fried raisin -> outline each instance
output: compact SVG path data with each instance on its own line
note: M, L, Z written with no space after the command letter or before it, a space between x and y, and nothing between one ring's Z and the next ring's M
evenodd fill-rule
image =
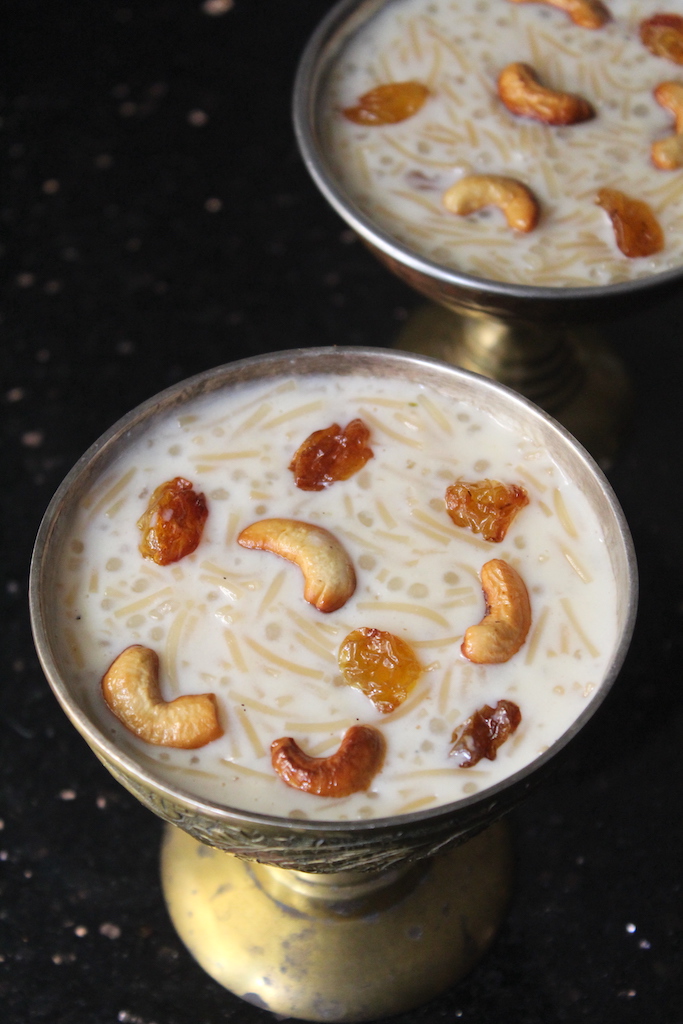
M616 244L623 254L630 258L645 257L661 251L664 245L664 235L660 225L648 204L641 200L635 199L615 189L609 188L600 188L596 202L608 213L612 222Z
M422 672L422 668L409 643L387 631L366 627L362 627L349 633L340 647L338 658L339 668L346 682L358 689L368 697L381 713L391 713L406 699Z
M664 57L679 65L683 65L683 17L676 14L659 13L641 22L640 27L640 37L642 42L654 55Z
M166 565L178 561L195 550L200 542L208 511L204 495L196 493L188 480L177 477L156 487L151 497L146 510L136 524L143 534L139 549L142 555L160 565Z
M407 119L420 110L430 93L427 87L417 81L406 81L380 85L362 95L355 106L344 108L342 113L350 121L365 126L376 126L398 123Z
M475 533L481 533L485 540L494 543L503 540L512 521L520 509L527 505L529 500L525 490L516 484L506 485L496 480L487 479L470 483L459 481L447 488L445 497L448 514L456 525L468 528Z
M297 487L307 491L320 491L337 481L346 480L360 470L373 455L372 449L367 444L370 433L364 422L357 417L343 429L336 423L310 434L297 450L288 467L294 474Z
M464 723L455 729L452 736L453 745L449 755L457 758L459 767L466 768L474 766L484 757L490 760L495 760L498 749L518 727L521 721L521 711L516 703L506 700L500 700L494 709L488 704L479 709Z

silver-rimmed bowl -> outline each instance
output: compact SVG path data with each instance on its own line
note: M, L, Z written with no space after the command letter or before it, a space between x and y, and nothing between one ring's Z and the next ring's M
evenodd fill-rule
M335 173L324 144L321 103L331 69L344 48L390 0L341 0L323 18L311 36L300 59L293 92L293 118L296 137L305 164L316 185L329 203L387 267L410 286L433 301L461 313L492 316L520 321L530 325L546 322L573 322L625 314L631 309L656 300L680 283L683 277L683 266L650 276L609 285L578 287L543 287L490 280L446 267L417 253L400 242L371 219L347 192Z
M59 487L42 520L33 556L30 581L31 618L38 655L50 685L70 720L112 775L154 813L212 847L273 866L311 872L381 869L430 855L443 846L463 841L496 819L517 803L597 710L619 672L631 638L637 604L637 571L630 533L615 496L598 466L564 428L519 395L496 383L441 362L409 354L369 348L320 348L294 350L247 359L206 371L155 396L126 415L88 449ZM72 680L57 637L56 582L74 512L87 491L131 442L163 416L201 395L234 389L247 382L297 375L350 373L394 379L419 380L454 398L466 399L519 424L519 431L547 450L565 473L580 487L601 523L616 580L618 640L595 696L567 731L551 747L522 770L486 790L447 805L390 818L346 822L294 820L249 812L201 799L179 785L170 785L133 756L123 752L101 729Z

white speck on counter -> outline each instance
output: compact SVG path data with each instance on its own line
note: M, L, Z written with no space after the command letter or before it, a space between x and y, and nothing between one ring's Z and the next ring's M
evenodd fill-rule
M188 123L196 127L200 127L206 124L210 118L208 116L204 111L197 109L188 112L187 119Z
M22 435L21 440L23 445L30 448L34 448L38 447L43 443L44 435L42 431L36 430L26 432Z
M234 0L204 0L202 7L203 12L210 16L221 16L229 12L234 6Z
M99 933L108 938L113 940L118 939L121 935L121 928L117 925L110 922L105 922L99 926Z
M64 954L56 953L51 956L52 962L56 965L60 965L64 964L73 963L76 958L75 954L71 953Z

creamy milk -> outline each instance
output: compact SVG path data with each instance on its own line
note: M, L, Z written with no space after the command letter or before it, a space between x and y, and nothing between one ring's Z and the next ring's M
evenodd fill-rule
M652 90L662 81L682 78L678 66L649 52L639 39L639 21L659 10L683 13L680 3L664 5L607 0L612 20L596 31L578 27L563 12L545 5L504 0L393 0L345 47L333 68L322 103L320 122L333 171L351 198L381 228L414 251L439 264L489 279L543 286L606 285L671 269L683 263L683 177L679 171L658 171L649 160L652 142L674 132L674 116L656 103ZM531 187L542 207L540 226L527 234L513 233L498 210L488 209L470 217L458 217L445 211L440 200L448 186L470 173L507 175ZM585 96L597 111L596 119L568 127L552 127L510 114L496 94L499 71L512 62L525 62L534 68L544 86ZM612 187L649 203L665 234L665 250L651 257L629 259L618 250L609 216L594 203L601 186ZM363 128L340 114L376 85L412 79L425 83L433 93L416 115L396 125Z
M259 383L195 400L139 438L93 487L79 507L65 547L59 589L61 643L71 685L102 730L126 753L172 784L225 805L293 818L338 819L375 818L432 807L478 792L526 765L564 733L597 691L617 642L615 587L604 537L585 498L543 450L485 411L414 382L351 375L306 377ZM160 654L163 698L212 690L217 695L225 736L198 750L172 750L145 744L126 730L104 705L99 680L115 657L130 644L143 644ZM303 577L298 567L267 551L245 550L235 541L242 528L265 517L296 518L326 527L342 542L354 562L358 581L354 596L338 611L324 615L303 600ZM275 738L292 735L307 753L324 757L336 750L346 729L359 722L382 731L387 749L385 764L368 791L337 800L308 795L286 786L273 772L268 749ZM362 625L388 630L410 643L425 669L412 694L394 713L382 715L360 691L343 684L337 665L337 650L348 633ZM485 615L479 575L482 563L496 556L513 564L527 583L533 616L527 644L506 664L477 666L459 653L464 631ZM177 564L161 567L140 557L137 522L156 486L176 476L184 476L206 497L210 513L198 549ZM361 417L370 429L374 456L358 474L317 493L297 490L288 465L296 448L313 430ZM445 510L444 489L458 478L477 480L486 476L522 485L530 496L502 543L492 544L452 524ZM486 703L494 706L502 698L518 703L523 717L518 731L500 749L496 760L460 770L448 756L452 729Z

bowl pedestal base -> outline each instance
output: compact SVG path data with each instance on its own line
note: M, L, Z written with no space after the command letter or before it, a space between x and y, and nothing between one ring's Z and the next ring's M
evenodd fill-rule
M510 387L555 417L582 443L598 462L609 461L616 453L631 409L631 389L622 363L592 326L567 326L551 324L535 324L487 315L464 314L430 301L412 311L396 341L396 348L429 356L480 374Z
M176 827L167 825L161 855L162 884L169 912L177 932L196 960L216 981L246 1001L279 1014L312 1021L339 1022L369 1021L407 1011L446 990L472 968L493 939L505 912L510 888L511 860L507 828L499 822L468 841L419 863L372 874L357 871L332 874L312 874L243 861L228 853L204 845Z

